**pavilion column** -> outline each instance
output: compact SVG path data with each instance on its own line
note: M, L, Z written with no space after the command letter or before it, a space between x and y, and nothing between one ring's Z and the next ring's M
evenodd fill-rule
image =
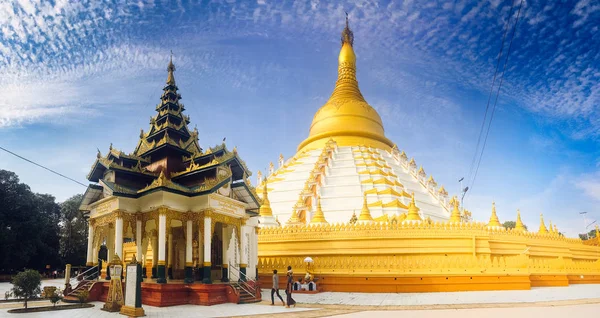
M123 256L123 218L119 216L118 215L115 221L115 254L122 260L120 261L124 261Z
M240 263L240 272L244 275L240 275L240 280L245 281L246 281L246 272L248 261L248 254L247 245L248 247L247 231L246 226L242 224L241 228L240 249L240 254L241 258Z
M110 281L111 278L110 273L110 267L107 265L113 260L115 253L115 236L114 238L115 231L113 231L114 227L113 223L110 223L108 232L107 237L107 255L106 270L106 274L105 278Z
M154 230L152 232L152 236L151 240L153 257L152 260L152 274L151 278L157 278L157 274L158 256L158 243L157 232L158 231Z
M211 219L210 215L204 217L204 251L203 274L203 283L208 284L212 284L211 277L211 232L212 234L211 225Z
M200 280L202 280L203 276L203 263L204 259L203 246L204 248L203 241L203 230L202 232L203 226L204 226L203 221L199 221L198 224L198 261L197 266L199 270L200 275Z
M168 279L173 279L172 269L173 259L173 235L171 226L169 224L167 232L168 232L167 253L167 275Z
M160 209L159 214L159 219L158 242L158 254L157 279L157 283L166 283L165 262L166 230L166 209Z
M135 238L136 244L136 250L137 248L136 254L136 258L137 262L142 262L142 255L143 257L142 248L143 244L141 243L143 242L142 235L142 221L138 219L137 221L136 219L136 240Z
M228 257L228 250L230 237L229 233L231 230L231 226L226 226L228 225L223 224L222 229L222 261L222 282L227 282L229 281L228 274L228 264L229 266Z
M93 266L93 252L94 248L93 244L94 236L94 230L93 221L91 220L89 221L88 230L88 234L87 253L86 266L89 267Z
M193 233L192 224L192 220L188 218L186 222L186 243L185 266L185 274L184 283L188 284L193 282L192 271L193 262L192 239Z

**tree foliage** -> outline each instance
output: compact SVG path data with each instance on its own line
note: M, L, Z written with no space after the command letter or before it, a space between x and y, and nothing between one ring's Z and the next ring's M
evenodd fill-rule
M597 237L596 236L596 231L597 230L593 229L586 234L579 234L580 239L585 240L589 239Z
M514 221L506 221L501 225L507 229L514 229L516 226L516 222ZM525 230L527 230L527 227L524 223L523 227L524 225Z
M82 200L83 196L79 194L68 199L64 202L60 204L60 209L61 213L60 218L60 256L64 263L78 265L84 265L86 260L87 244L87 234L88 228L87 223L82 214L79 210L79 206Z
M19 273L13 277L12 282L13 286L12 290L15 297L22 298L24 299L25 308L27 308L27 301L31 298L41 293L41 276L37 270L33 270L29 269Z
M43 269L47 264L53 267L62 265L58 253L59 241L59 228L60 208L52 195L33 193L27 185L20 183L18 177L15 173L0 169L0 243L0 256L0 270L10 271L26 268Z

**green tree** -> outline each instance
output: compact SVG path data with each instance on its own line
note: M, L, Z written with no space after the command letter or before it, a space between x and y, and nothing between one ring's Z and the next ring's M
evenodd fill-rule
M87 248L87 234L88 228L87 223L80 210L79 207L83 197L80 193L68 199L60 204L60 220L59 224L60 228L60 256L65 263L76 265L85 265Z
M60 214L60 209L53 196L45 194L34 194L27 185L20 183L18 177L15 173L0 169L0 243L0 256L0 271L10 271L26 268L42 269L47 265L54 267L61 265L60 259L58 255L59 240L58 233L58 222Z
M597 230L593 229L586 234L579 234L580 239L585 240L589 239L597 237L596 236L596 231Z
M514 229L516 226L516 222L514 221L506 221L501 225L507 229ZM526 230L527 230L527 226L525 225L523 225L525 229Z
M13 286L12 290L15 297L22 298L24 299L24 305L27 309L27 303L29 299L41 293L41 276L38 271L29 269L19 273L13 277L12 282Z

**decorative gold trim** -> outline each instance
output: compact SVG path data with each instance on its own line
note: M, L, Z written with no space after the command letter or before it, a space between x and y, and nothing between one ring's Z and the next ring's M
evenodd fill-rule
M239 266L240 264L240 268L247 268L247 264L240 263Z
M157 265L160 266L164 266L166 265L166 261L164 260L158 260Z
M211 262L203 262L203 266L206 267L210 267L211 266Z

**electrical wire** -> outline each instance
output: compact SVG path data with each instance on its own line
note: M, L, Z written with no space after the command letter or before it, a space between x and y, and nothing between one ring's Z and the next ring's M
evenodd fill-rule
M475 151L470 165L469 172L467 178L467 183L471 179L479 151L480 144L488 114L491 98L493 94L493 91L503 52L506 36L510 27L510 23L514 7L515 0L513 0L510 9L508 17L504 27L504 33L502 38L501 45L498 56L492 82L489 93L483 120L480 129L477 142ZM461 188L460 191L464 191Z
M0 146L0 150L2 150L19 158L30 163L49 171L64 178L74 182L87 188L89 186L82 183L64 175L51 169L32 161L19 155Z
M524 0L521 0L520 3L519 8L511 36L501 76L492 111L490 118L490 122L487 129L486 134L482 148L480 156L471 185L470 189L472 189L474 185L478 172L482 159L487 142L488 137L491 126L493 120L498 99L503 80L506 70L513 42L520 16L520 14Z

